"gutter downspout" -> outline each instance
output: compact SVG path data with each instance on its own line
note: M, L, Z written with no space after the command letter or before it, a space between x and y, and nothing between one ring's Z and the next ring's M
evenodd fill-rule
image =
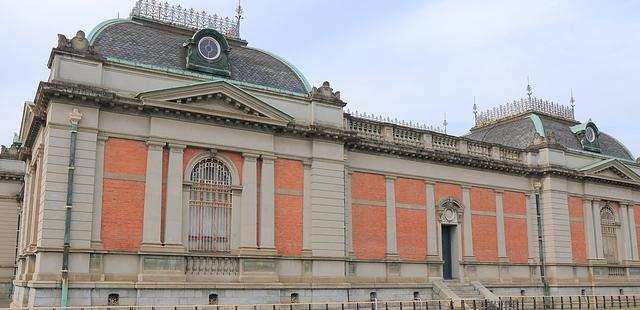
M535 191L536 212L538 232L537 235L539 252L540 270L541 279L543 286L543 294L545 297L550 295L550 290L548 282L546 278L546 272L545 258L543 237L544 235L542 219L542 211L540 201L541 184L537 183L534 185Z
M82 117L82 115L77 109L73 109L73 111L69 113L69 120L71 124L70 131L70 143L69 150L70 152L69 159L67 185L65 218L64 234L63 257L61 274L62 278L61 305L61 309L67 309L68 297L69 281L68 283L69 265L70 235L71 223L71 217L73 197L73 186L75 167L75 161L77 137L78 128L78 124Z

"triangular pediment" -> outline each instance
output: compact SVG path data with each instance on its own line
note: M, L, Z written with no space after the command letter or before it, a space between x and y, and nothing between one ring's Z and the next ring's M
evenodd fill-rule
M293 121L293 117L239 88L225 81L215 81L183 86L139 93L137 97L142 100L143 104L160 108L180 109L188 113L220 116L221 117L285 126Z
M597 162L579 169L585 176L595 178L613 181L636 184L640 184L640 176L620 161L616 159L609 159Z

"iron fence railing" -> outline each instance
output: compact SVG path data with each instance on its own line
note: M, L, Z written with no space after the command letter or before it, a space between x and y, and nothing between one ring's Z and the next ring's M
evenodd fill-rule
M423 300L419 299L406 301L392 301L378 300L350 302L304 303L254 304L182 305L114 306L66 307L70 310L92 310L109 309L116 310L120 309L141 310L198 310L202 309L221 310L354 310L456 310L520 310L531 309L535 310L554 309L562 310L577 309L627 309L640 307L640 295L564 295L562 296L503 296L493 300L483 299ZM29 309L43 309L58 310L60 307L30 307ZM10 308L15 309L26 309L28 308Z

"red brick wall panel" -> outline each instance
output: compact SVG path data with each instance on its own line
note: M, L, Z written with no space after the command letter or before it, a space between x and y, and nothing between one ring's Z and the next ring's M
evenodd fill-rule
M303 191L304 183L304 170L303 163L297 160L279 159L275 159L275 189L284 189L298 191Z
M460 185L445 183L436 183L434 186L435 201L437 205L441 200L450 197L452 197L462 202L462 188Z
M568 205L570 220L570 226L572 250L573 258L576 263L586 263L586 238L584 228L583 199L579 197L570 196L568 199Z
M361 200L381 202L386 202L386 191L385 176L366 173L359 173L357 172L352 174L351 179L352 199L357 200Z
M104 158L105 176L103 183L103 197L101 235L104 247L108 250L115 250L134 251L139 248L142 236L144 209L145 183L143 179L146 174L146 168L147 148L145 142L115 138L110 138L106 141ZM116 179L120 177L130 177L134 180ZM142 180L135 180L136 177Z
M276 193L280 190L286 190L275 196L275 245L278 254L286 256L298 256L301 254L303 241L303 196L301 196L304 189L304 167L302 161L283 159L276 159L274 165L274 172ZM289 194L285 191L291 191Z
M426 234L426 219L425 210L401 208L396 208L397 234L397 241L398 253L401 259L414 260L423 260L426 256Z
M507 256L510 262L521 263L526 263L528 260L528 243L527 220L522 218L511 218L505 217L504 220L505 231L506 251Z
M421 205L426 205L426 192L425 185L424 181L420 180L403 178L397 178L395 181L395 197L396 203L404 204Z
M302 250L303 224L303 196L276 195L275 200L275 243L277 254L285 256L299 256Z
M496 216L472 215L473 246L476 259L480 262L493 262L497 261L497 235Z
M386 254L386 216L385 207L360 205L352 205L352 211L353 247L356 258L363 259L383 259Z
M524 193L505 191L503 194L503 210L505 214L523 215L527 215L526 204L526 198Z
M134 176L146 176L146 171L147 149L145 142L115 138L108 138L105 145L104 164L104 173L123 174Z
M474 211L479 211L496 212L496 192L492 189L476 187L472 187L470 191L471 209Z

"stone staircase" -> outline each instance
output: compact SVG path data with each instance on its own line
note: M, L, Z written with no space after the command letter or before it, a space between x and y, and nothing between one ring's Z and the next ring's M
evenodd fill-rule
M439 280L433 282L433 298L436 299L458 301L462 299L467 299L486 300L494 302L498 301L498 298L478 281L464 282L449 280L443 281Z
M450 281L444 281L445 285L456 295L457 299L479 299L477 300L485 299L484 295L471 284L469 283L465 283Z

